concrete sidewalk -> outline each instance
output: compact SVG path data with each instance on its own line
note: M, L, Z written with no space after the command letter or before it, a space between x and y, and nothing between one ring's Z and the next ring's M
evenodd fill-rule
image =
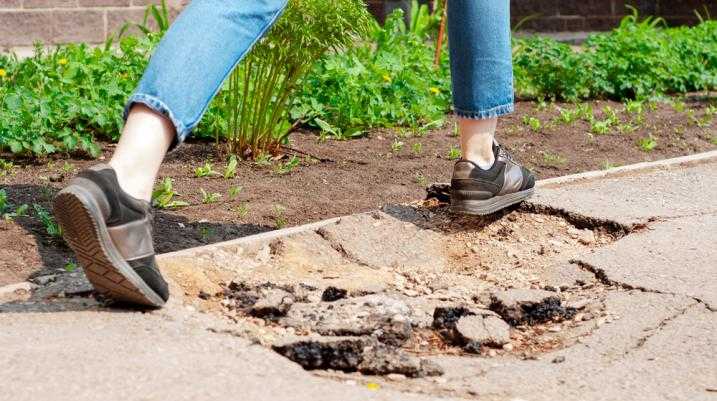
M411 279L415 271L445 279L451 277L450 258L443 257L438 231L423 226L423 220L394 208L379 214L364 214L162 256L162 269L182 286L165 309L149 313L104 308L88 297L43 299L51 289L41 286L30 295L0 305L0 400L201 400L228 399L257 400L407 400L440 399L523 400L717 400L717 167L717 158L692 165L680 163L587 180L567 181L543 187L526 209L550 211L539 221L562 218L578 227L595 223L597 234L611 227L620 232L616 241L592 248L578 248L561 266L560 274L575 273L593 283L576 290L576 294L596 294L603 317L570 326L564 322L560 346L525 357L501 350L480 356L436 355L429 357L446 371L440 378L395 379L333 373L313 374L255 342L263 342L261 335L252 336L238 323L213 313L198 312L194 297L199 290L239 276L247 282L261 277L285 284L295 281L342 286L358 293L382 292L395 285L396 271ZM477 278L465 289L468 299L483 287ZM456 280L446 285L453 295L463 284ZM446 295L437 290L431 297L439 303ZM509 223L497 220L479 228L488 231L491 225ZM83 285L73 278L62 285ZM282 251L275 250L279 238Z

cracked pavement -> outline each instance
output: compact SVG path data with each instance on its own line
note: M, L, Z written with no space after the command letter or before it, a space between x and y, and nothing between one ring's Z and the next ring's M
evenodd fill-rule
M590 246L573 246L573 251L556 251L549 267L534 272L542 286L558 287L580 281L584 287L558 292L563 296L593 297L601 314L572 325L563 322L560 334L540 329L542 336L559 338L560 345L530 354L500 350L473 356L460 353L432 353L426 357L444 369L444 376L420 378L362 376L356 373L322 372L311 373L257 343L271 343L278 332L256 319L252 321L218 315L219 300L199 300L198 295L222 291L219 282L273 283L284 286L305 282L320 288L330 285L356 295L396 291L412 309L414 322L429 326L432 308L455 299L479 299L488 278L461 276L446 256L441 232L422 226L421 214L401 207L384 208L384 212L352 216L285 235L276 233L169 255L161 258L162 270L172 278L174 298L164 310L151 312L108 309L87 296L46 298L57 287L82 288L82 277L70 276L29 292L0 293L0 349L1 400L91 400L99 394L106 400L220 399L229 398L273 400L376 399L380 400L467 399L496 400L717 400L717 245L717 161L690 166L682 165L542 188L525 209L547 211L579 226L601 222L593 229L598 237L579 238ZM531 224L561 227L561 219L547 215L520 215L515 223L499 220L480 227L479 232L501 224L500 233ZM536 279L510 275L501 276L518 285L534 285ZM604 227L617 227L625 231L604 243ZM510 269L531 272L530 267L519 263ZM513 335L539 330L513 328ZM586 233L569 227L577 237ZM419 282L426 277L432 278L427 286Z

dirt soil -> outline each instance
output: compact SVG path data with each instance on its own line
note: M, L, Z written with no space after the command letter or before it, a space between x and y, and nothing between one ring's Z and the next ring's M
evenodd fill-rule
M332 217L376 209L386 204L407 202L423 198L428 183L449 181L453 162L448 153L457 143L450 121L444 128L421 134L400 130L376 130L364 138L348 141L319 142L313 133L299 132L292 135L283 158L264 166L248 161L240 162L235 178L226 179L218 177L196 178L193 170L210 160L217 171L224 171L225 159L210 143L196 142L187 144L167 157L159 178L172 177L178 199L191 203L188 207L157 211L155 243L158 252L168 252ZM655 103L653 110L645 104L644 123L624 110L624 106L615 102L596 101L589 103L598 119L604 119L603 107L609 106L616 110L623 126L628 122L637 128L631 133L620 133L615 125L607 135L592 134L590 123L580 120L567 124L557 122L561 109L574 109L574 105L556 104L540 105L533 102L518 102L516 113L501 119L497 138L541 178L545 178L633 163L686 155L716 149L717 132L706 101L687 102L684 109L665 103ZM29 277L64 269L73 256L60 240L50 237L30 206L30 216L0 221L0 286L24 280ZM80 170L96 161L70 158L35 161L15 160L9 155L0 155L16 165L0 177L0 188L6 189L11 205L38 204L49 210L51 197ZM299 166L285 174L278 172L276 167L293 155L302 158ZM657 146L651 151L644 151L637 145L638 139L653 137ZM200 189L222 195L216 203L203 204ZM540 130L530 129L527 117L535 117L541 121ZM104 144L104 161L110 157L114 144ZM243 189L235 199L230 199L229 189L239 186Z

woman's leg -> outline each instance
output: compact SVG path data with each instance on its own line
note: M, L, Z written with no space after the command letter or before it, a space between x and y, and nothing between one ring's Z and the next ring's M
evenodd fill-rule
M500 147L494 144L494 135L498 116L513 112L512 58L510 34L509 0L448 0L448 23L454 103L454 110L458 117L463 157L455 166L451 183L451 204L454 211L464 213L486 215L522 201L532 195L535 182L534 176L516 162Z
M157 266L153 245L150 194L160 165L168 149L182 142L197 124L225 78L253 45L273 23L286 5L286 0L193 0L171 27L156 49L138 87L126 106L126 123L118 146L109 166L100 164L83 171L54 198L54 212L66 240L74 251L88 278L96 290L112 299L157 307L162 306L169 297L168 286Z
M273 23L284 8L287 0L255 0L249 1L193 0L172 25L156 49L142 79L126 106L126 123L119 143L110 163L116 172L120 185L127 193L139 199L149 200L154 182L161 163L168 149L181 143L197 125L211 100L228 74Z
M492 145L498 116L513 112L513 96L509 0L448 0L448 25L455 112L458 116L459 131L461 135L461 145L463 157L474 162L484 169L490 168L494 160Z

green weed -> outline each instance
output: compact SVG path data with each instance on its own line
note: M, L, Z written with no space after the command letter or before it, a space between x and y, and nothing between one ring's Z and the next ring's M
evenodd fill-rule
M630 100L625 103L625 108L626 112L632 115L638 115L643 113L644 112L643 103L642 101Z
M272 163L272 156L268 153L260 153L254 160L254 164L261 167L270 166Z
M523 124L529 127L531 131L536 132L540 132L542 129L542 124L540 120L538 118L530 116L524 116L522 122L523 120Z
M650 152L655 149L658 145L656 141L652 136L647 136L649 137L640 138L637 142L638 148L644 152Z
M449 149L447 156L449 161L450 160L457 160L461 158L461 152L460 148L453 146Z
M559 154L547 152L543 152L542 157L544 164L548 166L556 167L561 166L567 163L567 159Z
M228 196L230 200L233 200L237 198L243 189L243 187L241 186L235 186L228 189Z
M200 178L214 176L221 176L223 175L213 169L213 165L210 162L206 161L203 166L198 167L194 169L194 173L195 177Z
M75 262L71 261L67 261L64 266L64 270L71 273L72 272L76 271L78 266L77 265Z
M291 173L293 171L300 165L301 159L294 154L289 160L283 163L278 164L275 169L275 173L279 175L283 175Z
M236 177L236 172L238 164L238 161L236 156L235 155L231 155L227 164L225 167L224 171L223 176L225 179L231 179Z
M237 214L240 218L244 218L248 215L249 211L249 207L248 202L242 202L232 210L237 213Z
M413 154L417 156L419 156L422 152L423 147L422 143L418 142L417 142L413 144L411 148Z
M609 160L605 160L601 165L601 169L603 170L607 170L615 168L620 166L620 164L610 162Z
M405 142L399 141L396 139L395 138L391 145L391 152L394 153L398 153L403 149L404 143Z
M598 135L604 135L610 133L610 129L611 125L610 121L606 120L602 121L598 120L594 120L591 124L591 132Z
M174 197L180 195L173 190L173 180L167 176L155 189L152 194L152 202L153 206L159 209L168 209L189 206L188 202L173 199Z
M277 204L273 206L274 218L275 227L278 229L284 228L286 226L287 222L285 215L286 208L280 205Z
M428 182L427 181L426 177L419 173L418 173L415 178L415 182L421 187L427 187Z
M52 237L58 238L62 237L62 229L57 223L52 215L45 209L41 205L37 204L33 204L33 206L36 216L40 221L43 225L48 235Z
M202 203L204 204L208 204L215 203L219 201L221 197L221 194L217 193L209 192L206 191L202 188L200 188L200 192L202 199Z
M0 159L0 176L4 176L8 174L12 174L13 170L15 167L12 161L7 161L1 158Z

